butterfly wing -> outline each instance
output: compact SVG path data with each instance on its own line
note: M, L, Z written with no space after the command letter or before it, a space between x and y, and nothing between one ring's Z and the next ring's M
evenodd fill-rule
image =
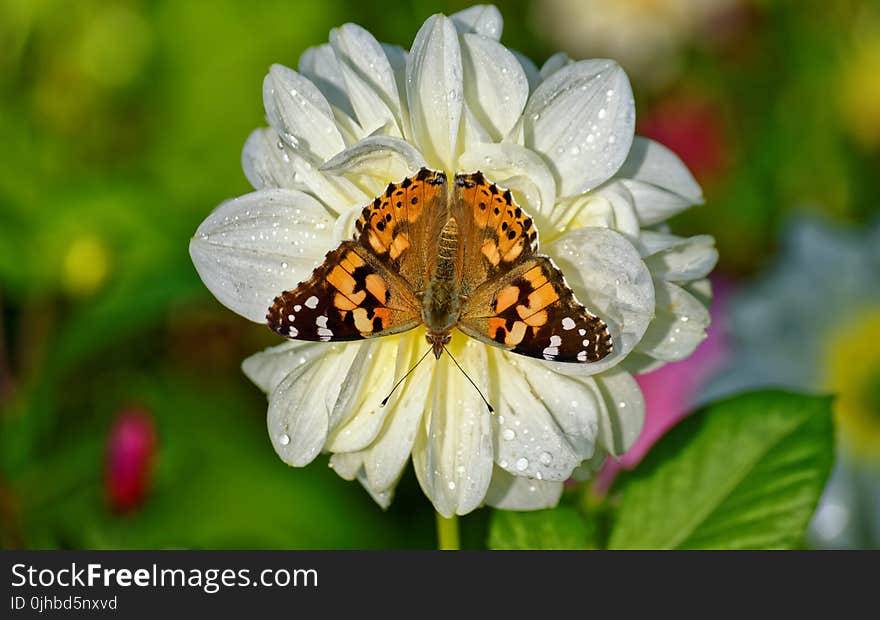
M347 241L326 255L324 262L315 269L311 277L291 291L284 292L275 299L267 314L267 320L271 329L285 337L310 341L348 341L397 333L413 328L421 322L418 303L410 291L407 283L376 260L370 253L353 241Z
M510 193L489 182L479 173L456 175L453 212L461 227L465 270L462 286L464 302L457 328L473 338L526 356L561 362L591 362L600 360L612 351L612 340L606 324L578 301L561 272L548 257L537 254L537 235L531 218L517 206Z
M537 250L537 234L531 218L514 202L511 192L489 182L480 172L470 174L457 174L454 180L452 203L452 212L459 225L465 271L462 286L462 295L467 298L477 287L509 271L514 265L533 256Z
M559 269L547 257L536 256L519 263L507 273L481 286L466 303L458 325L459 329L468 335L482 341L529 357L562 362L592 362L600 360L612 351L611 337L606 324L578 302Z
M366 205L356 223L355 241L361 246L379 263L405 280L413 291L424 291L426 284L429 262L436 254L436 246L440 231L447 218L447 179L445 173L423 168L416 174L398 183L389 184L385 192Z

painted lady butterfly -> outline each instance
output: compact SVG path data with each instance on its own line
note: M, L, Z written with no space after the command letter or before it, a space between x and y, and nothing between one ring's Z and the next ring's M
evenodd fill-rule
M479 341L534 358L564 362L591 362L601 360L613 350L607 325L578 302L560 271L548 257L537 254L537 234L531 218L514 202L510 192L490 183L480 172L456 175L450 192L445 173L422 168L416 175L389 185L385 192L362 210L353 240L345 241L329 253L308 280L276 297L266 316L270 327L284 337L310 341L348 341L400 333L424 323L435 356L439 358L455 327Z

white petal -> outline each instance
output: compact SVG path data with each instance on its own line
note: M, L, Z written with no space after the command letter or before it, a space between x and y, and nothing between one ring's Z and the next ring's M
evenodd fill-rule
M393 125L396 135L402 135L400 100L394 73L384 49L368 31L354 24L346 24L330 32L330 42L339 60L339 67L346 85L346 91L362 127L368 133L386 124Z
M459 171L483 171L488 178L507 188L506 181L512 177L523 176L531 180L540 192L540 200L536 203L520 205L533 216L540 216L546 208L551 207L555 201L555 182L552 174L542 159L532 151L518 145L505 143L489 144L484 143L471 146L459 159Z
M687 281L705 278L714 267L718 259L718 253L714 246L714 238L709 235L701 235L685 238L663 233L644 230L636 243L646 263L654 277L677 282Z
M685 165L671 150L652 140L638 136L633 141L631 150L617 174L618 178L623 179L636 198L636 207L643 225L649 226L664 220L692 205L702 203L703 199L701 189Z
M242 364L242 370L247 377L264 392L270 393L296 368L312 361L326 352L327 344L301 341L286 341L281 344L264 350L245 359Z
M355 113L348 95L341 66L332 48L328 43L318 46L309 48L301 55L298 65L299 72L318 87L329 103L353 118Z
M417 34L407 61L406 76L407 94L413 133L417 144L431 166L452 171L457 149L457 142L463 102L462 62L458 38L454 25L448 18L440 14L429 17Z
M635 118L633 97L628 79L622 69L611 60L590 60L576 63L558 70L542 82L531 96L523 114L525 144L545 156L556 174L560 195L567 196L578 194L601 184L616 172L625 159L632 142Z
M440 514L447 517L457 514L465 514L481 506L492 475L492 448L489 412L476 390L467 382L450 360L444 357L437 362L428 403L429 410L418 430L412 452L413 465L422 488ZM487 346L474 342L461 347L456 354L457 360L484 392L488 379L486 352Z
M394 486L390 487L387 489L377 490L369 481L364 470L360 470L357 476L358 480L367 491L373 499L381 508L386 509L389 507L393 500L394 494Z
M558 202L550 213L550 226L557 231L595 226L613 229L632 238L637 238L640 232L640 227L632 196L622 183L616 181L604 185L594 191ZM545 239L552 238L552 235L545 235Z
M378 434L387 416L393 412L393 406L381 406L382 401L389 393L397 375L398 359L398 351L403 337L406 344L411 341L410 337L395 336L379 339L370 352L371 356L370 363L358 387L358 392L352 403L350 413L331 433L326 447L333 452L352 452L366 449Z
M496 40L500 40L503 28L503 20L500 11L493 5L476 5L453 14L449 16L459 33L475 33Z
M242 153L242 166L246 177L255 189L285 188L305 190L308 189L296 180L295 168L288 153L288 148L281 140L272 128L261 128L252 132L245 143Z
M510 50L520 64L526 76L528 83L530 93L537 87L541 80L540 74L534 62L522 53L515 50Z
M524 511L551 508L557 505L563 490L563 482L540 481L519 476L514 476L500 468L496 468L493 473L492 480L486 496L486 504L499 509Z
M565 52L557 52L548 58L542 66L539 73L541 81L545 80L557 71L574 63L574 62Z
M482 125L489 130L496 141L504 137L513 127L521 115L529 94L528 81L520 63L511 52L497 41L475 34L463 34L461 41L462 62L464 73L464 93L466 102Z
M264 104L268 121L277 132L291 147L301 153L310 155L322 161L331 157L344 148L344 141L336 125L331 108L319 89L307 79L291 69L275 64L271 68L263 83Z
M601 361L587 364L553 363L554 369L567 374L588 375L597 373L616 364L630 352L643 335L654 314L654 293L651 274L631 243L620 234L607 228L581 228L565 234L542 248L561 269L578 300L607 323L613 339L613 352Z
M190 254L196 269L206 286L222 304L252 321L264 323L267 311L276 296L305 279L332 246L333 218L317 200L299 191L275 189L255 192L223 203L200 225L190 243Z
M280 187L287 187L304 191L317 198L337 214L345 211L352 206L365 203L369 197L347 179L322 173L294 149L281 140L272 128L256 129L247 140L242 155L243 166L247 177L257 189Z
M350 481L355 479L362 470L364 453L362 452L336 452L331 455L330 460L330 466L342 478Z
M664 361L675 361L688 357L706 336L705 330L710 325L710 314L702 303L679 286L668 282L657 280L655 286L657 313L637 347L639 352Z
M434 371L433 360L425 360L398 389L392 397L387 406L390 410L380 434L366 452L364 464L367 478L375 489L385 489L393 486L400 477L411 455L415 438L426 409L426 398L430 393ZM421 343L425 342L421 337L412 338L408 353L399 357L395 378L402 376L416 362L423 352Z
M365 175L379 180L384 183L400 180L411 175L427 164L421 153L409 143L398 138L379 136L375 136L364 139L340 153L321 167L321 171L337 175Z
M569 377L556 373L547 363L514 355L500 350L491 349L493 368L497 378L491 398L497 412L492 418L495 447L495 462L502 468L515 475L544 480L562 481L568 478L575 467L592 454L598 427L598 396L591 378Z
M618 368L593 377L604 399L604 406L601 410L598 438L602 447L611 455L618 456L627 451L636 441L644 424L645 412L644 398L636 381L630 374Z
M369 350L373 343L327 344L323 355L297 367L272 391L269 397L268 424L270 437L277 453L287 463L293 466L302 466L312 461L325 445L328 433L351 410L353 397L357 394L369 367Z

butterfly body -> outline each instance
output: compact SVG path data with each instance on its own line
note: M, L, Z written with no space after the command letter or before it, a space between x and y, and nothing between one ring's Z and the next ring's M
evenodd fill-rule
M612 351L611 336L605 323L579 303L559 270L548 257L537 254L537 234L530 217L517 206L510 192L490 183L481 173L457 174L450 189L445 173L422 168L416 175L395 183L362 210L353 239L330 251L308 280L276 297L266 316L270 327L285 337L316 341L343 341L397 334L423 324L434 354L439 359L455 328L482 342L531 357L562 362L589 362L599 360Z

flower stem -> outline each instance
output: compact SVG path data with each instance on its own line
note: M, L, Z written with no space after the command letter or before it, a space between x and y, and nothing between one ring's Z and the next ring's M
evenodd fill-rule
M436 513L436 521L438 544L438 549L443 550L457 550L460 548L459 541L458 518L454 515L450 518L445 518L438 512Z

